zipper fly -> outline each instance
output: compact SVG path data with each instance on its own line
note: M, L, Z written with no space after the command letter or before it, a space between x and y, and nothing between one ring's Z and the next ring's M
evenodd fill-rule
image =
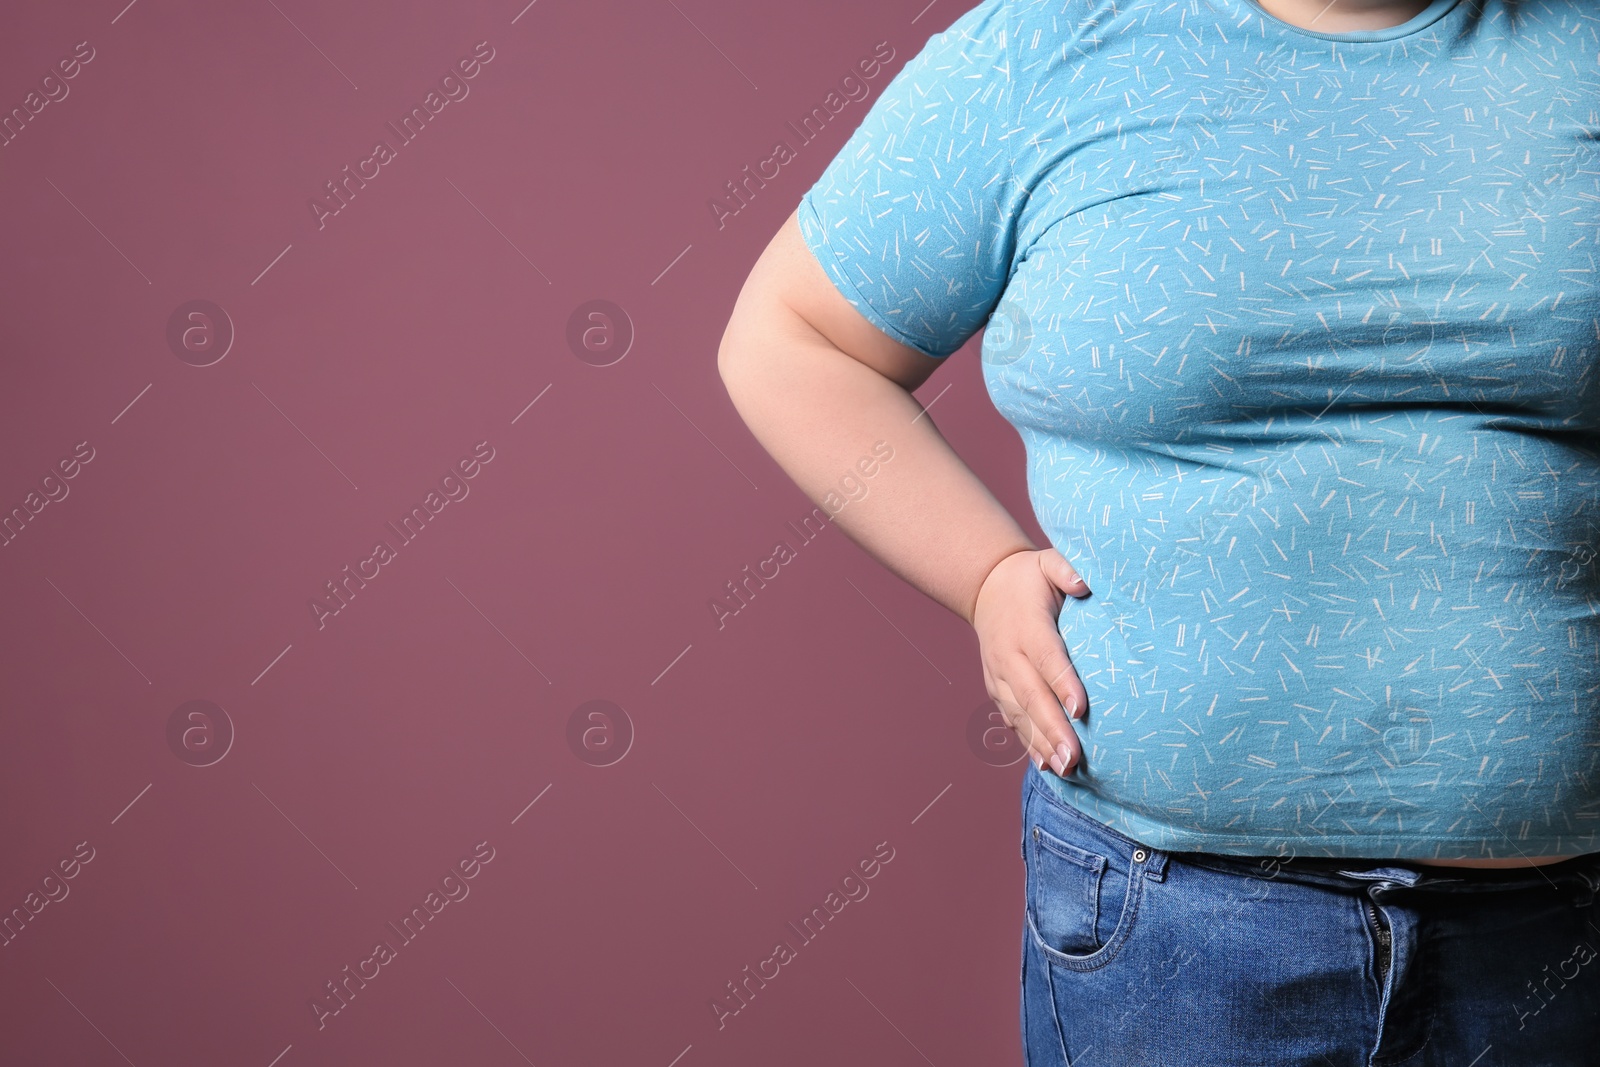
M1390 962L1391 944L1391 934L1381 915L1380 911L1372 901L1364 897L1363 901L1377 941L1377 970L1381 981L1386 978Z

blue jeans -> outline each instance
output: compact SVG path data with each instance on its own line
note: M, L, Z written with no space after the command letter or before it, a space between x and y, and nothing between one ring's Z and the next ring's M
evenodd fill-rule
M1152 850L1050 796L1028 764L1022 796L1026 896L1021 975L1021 1018L1027 1067L1592 1067L1600 1055L1600 853L1539 868L1464 871L1387 861L1298 858L1280 860Z

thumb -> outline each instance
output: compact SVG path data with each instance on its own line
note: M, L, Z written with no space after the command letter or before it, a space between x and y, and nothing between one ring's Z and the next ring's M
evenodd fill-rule
M1059 551L1052 547L1041 551L1038 556L1040 568L1054 585L1065 593L1075 596L1088 595L1091 591L1085 581L1072 565L1063 557Z

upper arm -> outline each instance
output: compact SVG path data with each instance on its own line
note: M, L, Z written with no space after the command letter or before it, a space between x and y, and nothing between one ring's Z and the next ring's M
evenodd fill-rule
M1013 37L1007 0L982 0L937 34L895 75L765 249L740 298L773 297L842 350L911 389L923 383L939 363L985 326L1010 278L1019 219L1029 191L1017 179L1012 148L1018 128Z
M791 213L757 260L738 297L718 361L744 346L731 344L740 322L754 314L770 329L772 314L787 314L824 337L830 344L911 391L925 382L941 361L894 339L864 316L835 286L805 243L797 223L797 213Z

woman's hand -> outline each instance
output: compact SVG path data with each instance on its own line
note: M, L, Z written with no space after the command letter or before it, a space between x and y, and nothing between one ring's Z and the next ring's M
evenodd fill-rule
M973 625L978 635L987 691L1040 768L1047 762L1058 775L1065 776L1081 762L1081 745L1066 716L1082 719L1086 711L1086 692L1068 657L1056 624L1065 595L1084 596L1091 592L1080 576L1055 548L1019 551L1001 559L982 582L973 611Z

